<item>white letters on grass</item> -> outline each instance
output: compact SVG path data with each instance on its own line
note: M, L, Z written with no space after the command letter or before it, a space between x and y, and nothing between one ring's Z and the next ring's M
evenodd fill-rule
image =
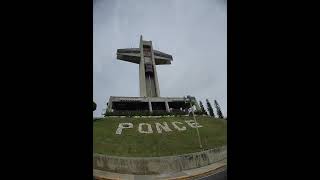
M122 129L131 128L133 128L133 124L131 123L119 123L118 129L116 130L116 134L121 134L122 133Z
M145 123L139 123L138 127L138 131L139 133L148 134L153 133L153 130L151 124ZM162 133L163 131L168 132L172 131L168 125L167 122L155 122L155 126L158 133ZM133 128L133 124L131 123L119 123L118 129L116 130L116 134L120 135L121 134L123 129ZM184 131L188 129L184 126L183 125L184 123L176 121L172 122L171 121L172 126L179 131ZM204 127L198 123L194 123L196 122L193 120L186 120L185 122L192 128L197 128ZM179 125L179 126L177 125L178 123Z
M184 124L182 123L177 121L173 121L175 122L172 122L172 124L174 127L175 128L179 131L185 131L186 129L186 127L184 126L180 128L180 127L176 125L178 124Z
M161 124L157 122L155 123L156 127L156 128L158 132L158 133L162 133L162 129L167 132L172 131L169 127L167 123L165 122L163 122L164 125Z
M141 123L140 122L139 127L138 129L140 133L145 133L150 134L148 133L153 133L153 131L151 125L147 123ZM143 130L143 126L146 125L147 126L147 130Z
M187 120L185 121L190 127L195 128L199 127L197 128L202 127L204 126L202 126L198 123L197 123L193 120Z

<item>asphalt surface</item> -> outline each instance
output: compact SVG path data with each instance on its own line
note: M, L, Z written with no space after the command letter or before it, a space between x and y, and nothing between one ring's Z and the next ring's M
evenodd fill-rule
M206 176L196 179L197 180L227 180L227 170L214 174ZM96 180L95 176L94 178L93 176L93 180Z
M227 170L221 172L219 172L215 174L210 175L196 179L197 180L227 180Z

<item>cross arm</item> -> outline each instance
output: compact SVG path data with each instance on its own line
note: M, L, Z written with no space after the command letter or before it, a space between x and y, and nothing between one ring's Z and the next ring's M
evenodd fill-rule
M171 55L155 50L154 51L154 55L155 63L156 65L171 64L171 62L173 59Z
M117 59L133 63L139 64L140 62L140 49L138 48L129 48L125 49L117 49Z

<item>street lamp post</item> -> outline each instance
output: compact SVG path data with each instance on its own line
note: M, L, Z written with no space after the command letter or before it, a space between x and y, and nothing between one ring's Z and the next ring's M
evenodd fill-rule
M202 149L201 139L200 136L198 128L198 124L195 117L193 109L191 102L191 99L188 95L187 97L187 101L189 101L191 110L193 115L193 118L196 124L196 129L198 137L200 148Z

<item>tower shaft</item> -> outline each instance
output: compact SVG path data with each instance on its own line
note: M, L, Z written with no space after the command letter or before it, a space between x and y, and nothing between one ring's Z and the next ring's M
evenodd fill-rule
M140 58L141 58L139 66L140 92L140 96L143 97L160 97L159 85L158 80L157 72L154 57L154 53L151 41L144 41L141 35L140 40L140 54L141 52Z

